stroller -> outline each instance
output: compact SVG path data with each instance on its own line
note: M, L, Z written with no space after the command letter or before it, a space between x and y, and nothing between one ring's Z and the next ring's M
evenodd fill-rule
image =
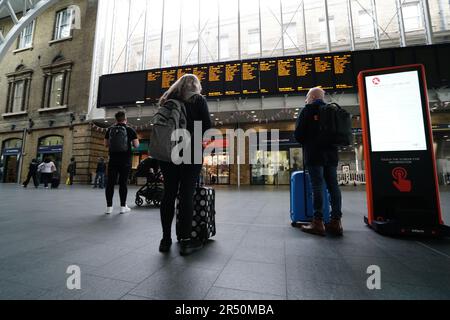
M164 189L162 183L162 174L157 160L152 158L147 158L141 162L137 168L136 177L143 177L147 178L146 184L139 189L136 194L135 204L140 207L144 205L144 198L148 205L152 205L155 207L160 207L163 195Z

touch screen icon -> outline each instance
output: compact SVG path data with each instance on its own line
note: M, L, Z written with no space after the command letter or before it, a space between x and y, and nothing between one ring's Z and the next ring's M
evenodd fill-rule
M407 179L408 173L406 169L401 167L397 167L392 171L392 175L394 179L395 179L393 183L394 187L398 190L403 193L407 193L411 192L412 188L412 181Z
M381 83L381 79L379 77L375 77L372 79L372 83L376 86L380 85Z

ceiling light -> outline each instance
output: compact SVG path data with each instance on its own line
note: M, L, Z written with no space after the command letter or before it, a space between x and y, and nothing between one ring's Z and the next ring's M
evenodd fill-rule
M211 114L211 117L214 117L214 114Z
M141 121L141 118L137 118L137 121Z
M218 121L221 119L217 118L214 120Z
M106 123L108 123L108 120L103 121Z
M251 111L252 114L256 113L254 112L256 111Z
M257 118L257 116L255 115L252 116L255 118Z

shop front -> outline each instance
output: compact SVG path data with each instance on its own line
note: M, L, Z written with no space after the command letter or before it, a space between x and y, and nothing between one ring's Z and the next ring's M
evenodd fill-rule
M267 150L260 150L260 143L258 142L257 149L252 156L254 164L250 166L251 174L251 185L289 185L291 173L300 170L302 170L303 166L302 150L294 139L293 132L289 131L279 133L279 141L273 141L269 130L268 135L268 140L263 142L267 144ZM271 143L277 143L278 142L279 146L278 150L270 150Z
M0 182L5 183L17 183L18 179L20 160L22 148L22 139L9 139L4 142L2 148L0 171L1 171L0 178Z
M57 170L58 175L61 175L62 170L63 150L64 138L61 136L49 136L39 139L37 154L37 159L39 163L43 162L45 159L49 159L54 162Z
M230 157L229 153L225 151L229 145L227 139L217 139L219 140L209 141L204 144L211 148L216 148L217 153L212 153L204 157L204 161L201 176L203 183L210 185L230 185Z

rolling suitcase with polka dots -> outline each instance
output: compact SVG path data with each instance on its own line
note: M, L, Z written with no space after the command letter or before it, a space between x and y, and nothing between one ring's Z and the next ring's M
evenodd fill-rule
M199 241L205 242L216 234L215 215L215 191L213 188L198 186L194 192L193 205L194 213L193 211L192 229L191 238L201 240ZM179 203L177 198L176 206L177 220L176 228L178 241L179 240L178 221Z

